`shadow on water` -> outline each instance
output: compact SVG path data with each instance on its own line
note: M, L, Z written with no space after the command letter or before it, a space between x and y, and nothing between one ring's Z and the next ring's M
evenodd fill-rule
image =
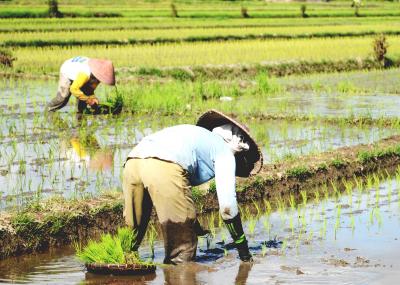
M156 278L156 274L154 273L146 275L138 276L120 276L104 275L100 275L86 272L85 277L85 281L81 282L81 284L107 284L122 285L129 284L134 285L145 284L149 282L154 280Z
M223 242L225 241L215 242L215 247L211 248L203 249L199 249L200 254L198 254L196 258L196 262L204 263L217 261L218 259L222 258L226 255L231 251L235 252L236 251L234 242L228 243ZM260 254L263 247L268 248L272 248L276 249L281 248L283 242L278 240L276 239L265 241L252 241L249 245L249 250L255 254Z

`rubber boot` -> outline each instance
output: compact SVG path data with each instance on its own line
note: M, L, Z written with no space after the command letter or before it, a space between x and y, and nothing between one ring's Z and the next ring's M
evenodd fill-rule
M239 256L242 261L252 261L252 256L248 248L248 243L246 237L244 233L240 216L240 214L238 214L232 219L228 220L224 220L225 223L231 236L234 241L235 246L238 250Z

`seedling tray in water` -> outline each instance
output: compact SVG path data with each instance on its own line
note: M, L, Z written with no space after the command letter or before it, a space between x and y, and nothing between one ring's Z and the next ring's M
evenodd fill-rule
M106 264L92 263L84 264L89 272L97 274L101 274L124 275L140 275L152 273L156 271L156 266L147 264Z

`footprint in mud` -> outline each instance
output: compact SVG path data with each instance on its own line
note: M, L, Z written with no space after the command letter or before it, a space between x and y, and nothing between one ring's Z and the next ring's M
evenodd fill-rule
M340 267L345 267L350 265L350 263L342 259L332 258L328 258L330 259L323 258L322 261L323 263L337 267L342 266Z
M344 248L344 251L348 251L347 252L349 251L353 251L357 249L350 248L346 248L348 247Z
M305 273L297 267L282 265L280 267L282 270L296 273L296 275L301 275Z
M357 255L356 260L353 265L356 267L367 267L371 266L370 260L363 257L358 256Z

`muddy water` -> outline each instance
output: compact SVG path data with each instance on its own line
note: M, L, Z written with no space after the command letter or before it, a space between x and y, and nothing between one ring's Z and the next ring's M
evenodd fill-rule
M166 118L165 122L154 118L125 117L111 118L99 116L95 118L90 118L78 127L77 121L68 114L61 114L51 117L40 115L30 120L7 119L3 121L3 136L0 136L0 186L0 208L7 208L55 195L62 195L69 198L79 198L96 195L102 191L119 189L122 166L130 150L144 136L164 127L178 123L186 123L184 118ZM386 128L328 125L316 122L291 122L268 120L248 125L262 148L266 164L286 158L316 152L326 151L340 147L373 142L399 132L397 128Z
M2 97L0 119L0 209L13 207L54 195L62 195L69 198L79 198L97 195L102 191L119 189L122 165L129 151L142 137L169 125L189 122L183 117L170 117L166 118L122 116L115 118L100 117L90 118L83 122L76 119L74 115L74 107L72 103L52 117L43 115L43 108L56 89L56 82L28 81L9 81L0 82L0 92ZM266 121L249 124L252 133L262 148L264 155L264 161L268 163L305 154L320 152L340 147L372 142L394 134L398 134L399 130L394 128L367 127L328 125L317 122L287 122L283 121ZM315 94L295 92L297 93L266 97L263 107L266 113L314 114L336 116L358 114L358 109L363 114L371 112L383 112L387 115L398 115L399 101L396 96L373 96L369 95L335 96L335 94ZM107 89L101 86L99 92L104 95Z
M181 266L159 266L155 274L137 277L124 277L102 276L86 273L81 263L74 258L72 250L67 248L48 253L9 259L0 262L0 282L9 283L48 284L395 284L400 276L400 175L395 179L382 180L372 179L359 188L348 187L347 191L334 197L324 199L324 188L318 189L320 199L308 199L307 203L301 201L295 206L267 213L262 202L258 213L254 206L242 208L242 215L246 221L244 226L255 261L251 264L245 264L240 262L234 249L223 245L222 240L229 242L228 233L224 227L209 227L215 235L208 242L203 238L199 239L197 261ZM155 262L161 262L164 254L161 240L155 242ZM219 218L215 215L202 220L203 225L219 225ZM145 242L139 249L143 259L149 258L151 251Z
M400 94L400 83L398 79L399 69L395 68L393 69L345 72L338 73L314 74L310 74L306 76L293 76L275 79L281 84L285 86L290 90L294 92L299 89L312 90L324 90L339 91L343 93L355 94Z

